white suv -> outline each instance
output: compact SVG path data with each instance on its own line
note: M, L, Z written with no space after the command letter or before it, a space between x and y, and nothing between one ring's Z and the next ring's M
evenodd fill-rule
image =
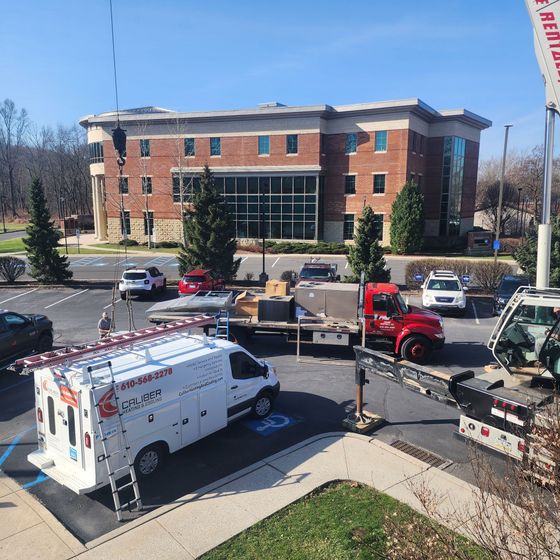
M125 271L119 284L119 289L122 300L126 299L127 292L131 295L143 295L148 294L153 297L158 293L163 293L166 289L166 277L155 267L147 268L132 268Z
M422 288L422 304L424 308L436 311L454 311L463 316L466 311L466 290L456 274L450 271L437 271L431 271Z

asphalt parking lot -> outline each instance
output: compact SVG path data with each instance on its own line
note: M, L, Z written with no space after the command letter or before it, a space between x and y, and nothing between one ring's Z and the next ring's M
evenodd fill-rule
M286 343L283 337L256 337L246 346L251 352L272 362L277 369L282 386L274 416L260 425L243 420L171 456L164 471L153 480L141 484L144 505L148 511L294 444L316 434L340 430L342 420L354 406L354 383L353 354L351 350L325 347L315 350L308 346L304 347L304 362L296 363L294 345ZM6 372L0 375L0 468L35 496L82 541L86 542L118 527L108 488L79 497L43 475L27 462L26 455L36 447L33 385L31 379ZM464 443L453 437L458 411L402 389L386 380L371 379L365 390L367 408L382 415L387 420L374 436L390 443L398 439L429 449L452 461L453 473L468 479L470 475ZM104 308L111 310L111 290L92 287L79 289L24 289L0 291L0 307L24 313L45 313L53 320L56 332L55 344L61 346L95 339L97 319ZM490 302L480 298L469 298L467 315L463 318L445 318L446 347L433 355L432 363L436 369L453 372L472 369L479 373L492 356L485 346L495 321L490 315ZM143 313L153 302L134 299L133 304L133 320L137 328L147 326ZM128 329L128 315L125 304L119 299L115 305L117 328ZM175 297L170 289L166 297Z

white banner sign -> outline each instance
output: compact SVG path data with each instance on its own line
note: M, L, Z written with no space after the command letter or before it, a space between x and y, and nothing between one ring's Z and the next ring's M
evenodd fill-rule
M525 0L526 5L531 19L534 31L534 45L537 58L545 84L547 106L554 108L557 112L560 111L560 0Z

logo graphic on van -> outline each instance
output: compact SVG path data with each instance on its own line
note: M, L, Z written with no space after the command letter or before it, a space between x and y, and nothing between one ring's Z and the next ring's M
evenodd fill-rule
M110 417L118 413L118 409L114 400L114 392L112 388L102 395L98 402L99 406L100 415L104 418Z

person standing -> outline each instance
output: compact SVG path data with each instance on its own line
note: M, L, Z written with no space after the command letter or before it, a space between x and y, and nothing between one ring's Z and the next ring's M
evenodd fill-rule
M111 320L108 315L107 312L103 312L100 319L98 323L98 328L99 338L102 339L106 337L110 334L111 326Z

